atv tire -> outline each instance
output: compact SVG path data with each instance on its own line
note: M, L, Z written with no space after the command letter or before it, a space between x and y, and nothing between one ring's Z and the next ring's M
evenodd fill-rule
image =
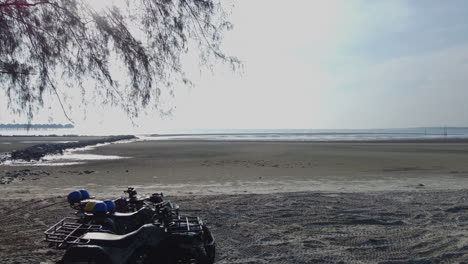
M78 245L80 246L75 246L68 248L64 255L62 259L63 264L83 263L94 264L111 264L112 262L107 253L101 247L94 245Z
M149 247L142 247L144 248L137 249L132 255L129 259L128 264L145 264L160 263L156 261L155 255L155 251L153 248Z

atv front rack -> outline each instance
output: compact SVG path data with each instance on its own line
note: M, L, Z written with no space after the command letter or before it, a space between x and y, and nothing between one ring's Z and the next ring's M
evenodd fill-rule
M78 222L79 218L66 217L48 229L44 232L45 236L45 241L49 242L57 248L65 248L73 244L88 244L90 240L85 240L80 238L84 233L91 232L96 232L102 229L102 225L95 225L81 224Z

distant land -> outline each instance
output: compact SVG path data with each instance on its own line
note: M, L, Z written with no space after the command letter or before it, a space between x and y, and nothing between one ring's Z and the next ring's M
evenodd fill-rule
M0 130L40 130L59 129L70 129L75 127L71 124L0 124Z

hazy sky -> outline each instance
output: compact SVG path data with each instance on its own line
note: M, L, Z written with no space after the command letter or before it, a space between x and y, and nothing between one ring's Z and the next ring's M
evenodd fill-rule
M461 0L441 1L425 0L399 1L395 0L341 1L315 1L237 0L233 9L231 20L236 27L225 36L224 49L227 53L238 56L244 63L243 74L230 73L222 64L215 68L213 75L207 71L201 75L196 65L187 60L187 69L196 85L192 90L184 87L176 89L176 98L165 103L176 108L171 117L162 120L158 115L135 120L146 131L162 128L379 128L430 126L468 126L468 1ZM85 121L78 112L74 117L78 126L97 127L101 124L117 129L130 127L130 122L125 121L119 111L107 108L99 110L99 115L95 115L96 109L90 109ZM8 122L12 117L5 112L4 107L0 107L0 122ZM44 121L46 115L42 112L36 121ZM58 110L54 120L64 120Z

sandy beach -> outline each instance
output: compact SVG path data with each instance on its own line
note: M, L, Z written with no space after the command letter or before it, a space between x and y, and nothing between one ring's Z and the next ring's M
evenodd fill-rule
M180 0L0 0L0 221L0 264L63 264L91 262L119 264L150 263L173 264L468 264L468 1L419 0L356 1Z
M141 140L128 143L117 143L79 152L83 154L118 156L120 159L95 159L68 166L1 165L0 177L21 173L12 183L0 185L0 224L0 257L7 263L22 263L55 262L64 252L48 248L41 240L43 231L56 220L72 214L63 197L71 190L85 188L103 198L119 197L126 186L134 186L143 194L163 191L188 214L202 215L212 228L219 246L217 263L460 263L468 261L468 191L468 141L402 142L275 142L145 141ZM32 141L0 136L0 152L23 148ZM36 140L68 141L72 139L55 137Z

